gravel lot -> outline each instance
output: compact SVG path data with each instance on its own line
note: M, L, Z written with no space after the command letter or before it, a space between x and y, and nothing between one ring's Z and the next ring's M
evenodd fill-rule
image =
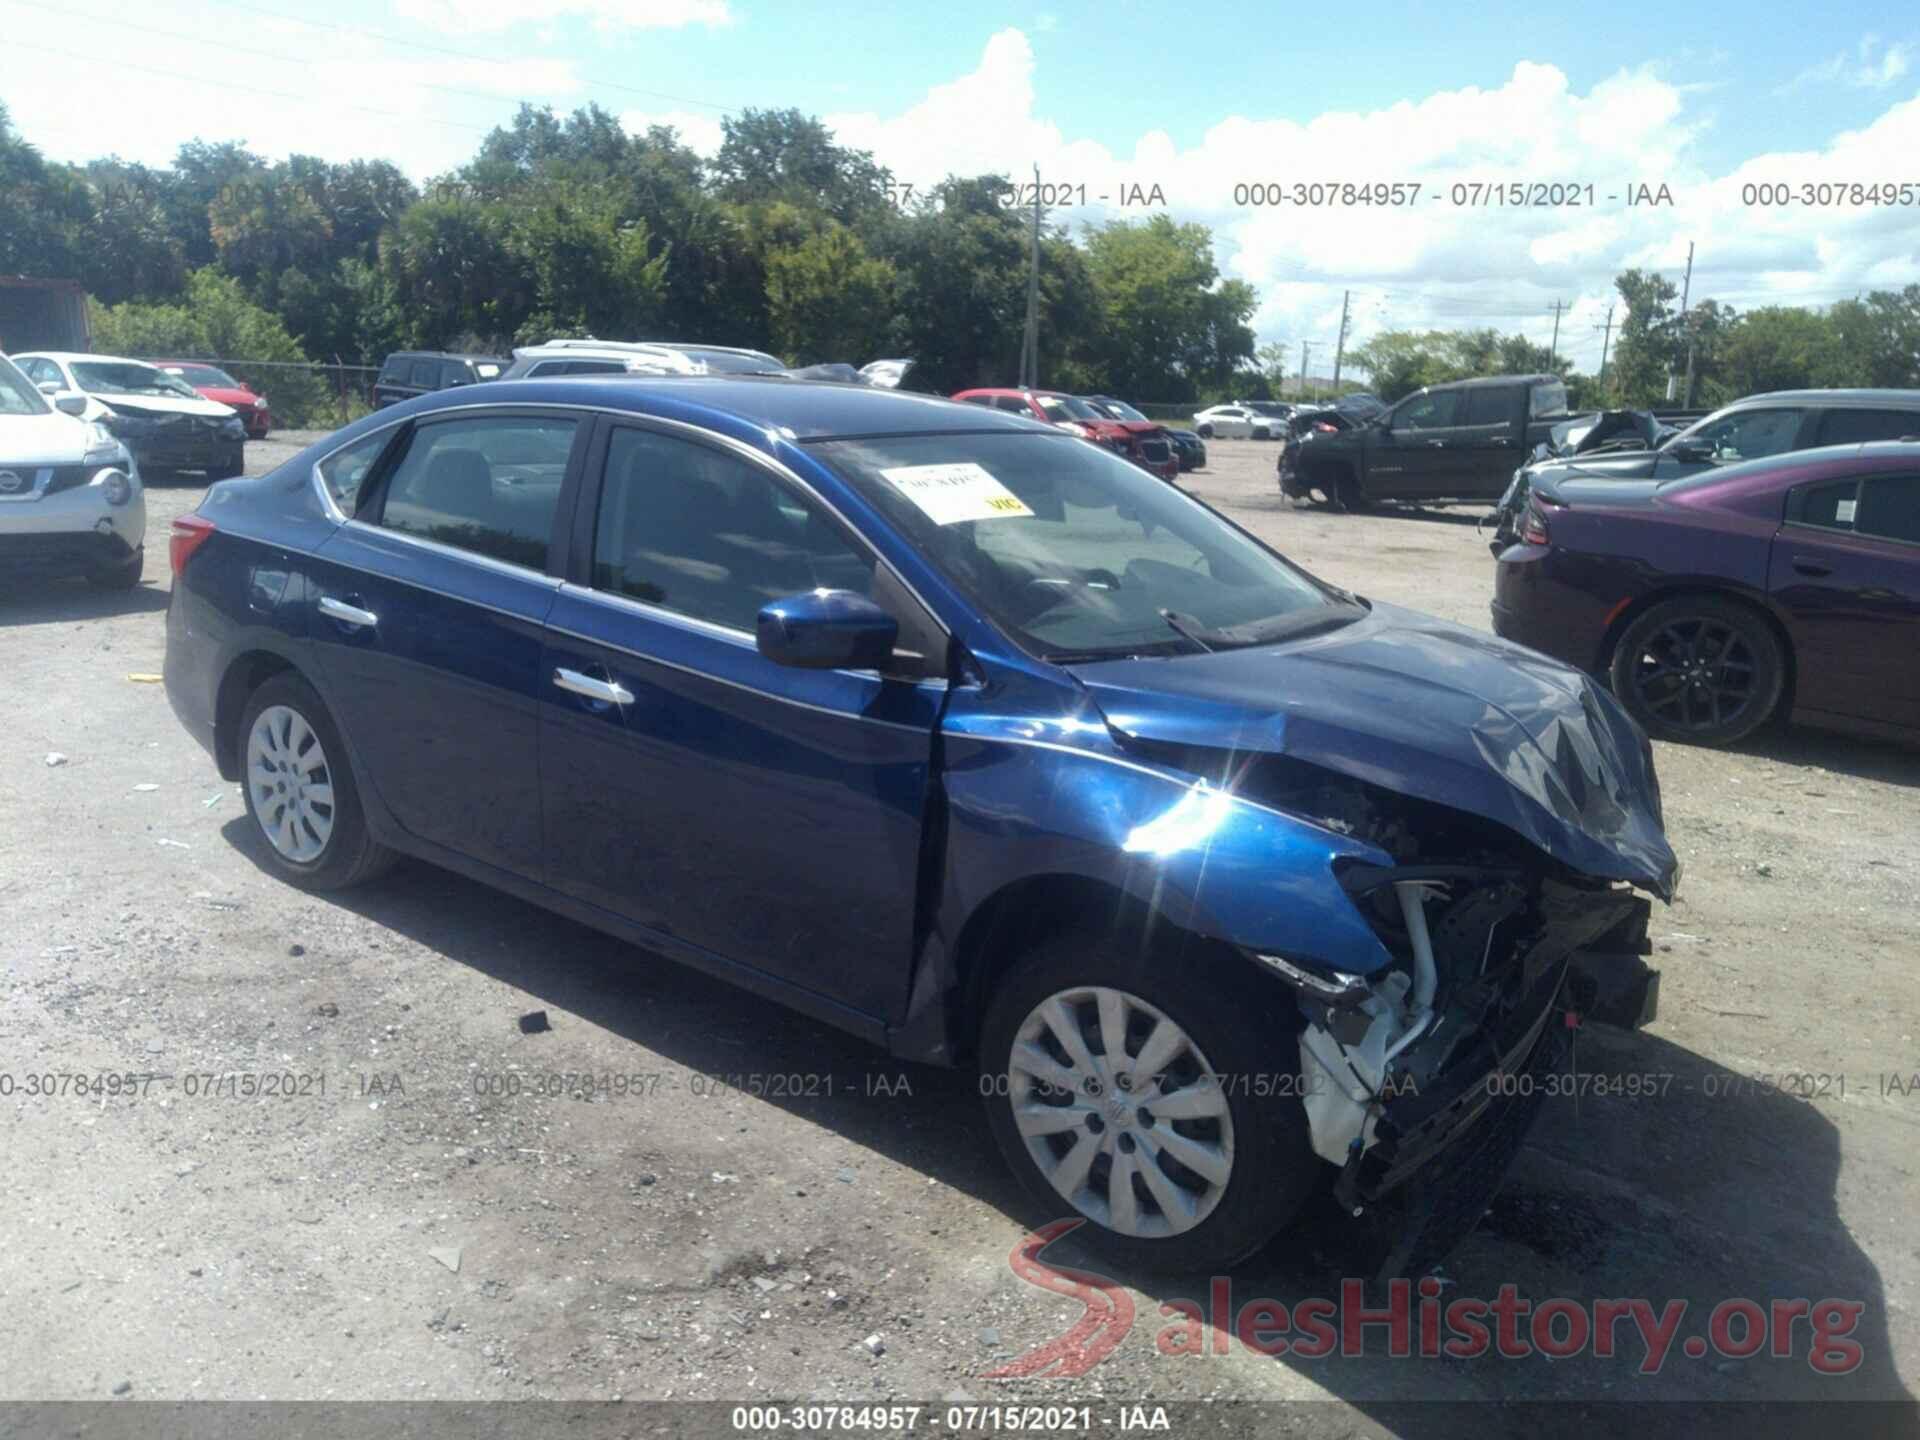
M0 588L1 1071L0 1398L859 1398L1330 1399L1295 1428L1369 1434L1405 1399L1823 1399L1900 1396L1920 1369L1920 1197L1914 927L1920 883L1920 753L1794 732L1729 753L1658 747L1672 837L1686 864L1682 896L1653 921L1665 981L1659 1023L1636 1037L1581 1033L1575 1061L1582 1074L1667 1076L1651 1097L1591 1093L1552 1100L1495 1208L1445 1267L1446 1295L1690 1300L1682 1337L1706 1334L1705 1311L1727 1297L1858 1300L1861 1366L1844 1378L1814 1373L1802 1324L1790 1358L1673 1355L1650 1377L1630 1333L1614 1359L1391 1359L1377 1337L1363 1358L1161 1354L1162 1301L1206 1298L1205 1281L1121 1274L1138 1309L1132 1335L1080 1379L991 1380L984 1373L1062 1332L1084 1307L1017 1278L1008 1253L1043 1214L1016 1193L992 1150L971 1076L902 1066L826 1027L419 863L341 898L309 897L271 880L257 864L238 800L142 676L162 666L167 522L201 494L185 481L151 490L146 582L129 595L69 585ZM1467 512L1349 517L1295 508L1276 493L1271 446L1224 441L1189 487L1335 583L1484 627L1492 565ZM1234 1298L1337 1295L1338 1273L1315 1253L1280 1252L1234 1276ZM134 1097L27 1094L29 1074L133 1072L172 1076ZM207 1095L205 1075L315 1076L292 1096ZM634 1076L591 1100L539 1093L547 1074ZM249 445L250 474L292 453L279 441ZM762 1096L707 1081L749 1072L771 1077ZM524 1034L519 1018L537 1010L552 1028Z

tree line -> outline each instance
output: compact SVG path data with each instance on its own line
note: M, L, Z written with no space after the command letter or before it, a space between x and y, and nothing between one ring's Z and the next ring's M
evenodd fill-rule
M467 164L420 187L385 160L332 163L301 155L274 162L234 143L189 142L164 169L106 158L75 166L47 161L0 116L0 271L79 279L98 300L101 342L217 354L244 343L247 358L371 364L397 348L453 349L492 353L562 335L693 340L766 349L792 364L912 356L922 384L941 390L1014 381L1026 312L1031 219L1002 175L953 176L923 193L900 183L868 153L838 145L825 125L794 110L748 111L726 120L719 152L705 160L665 127L633 135L597 105L564 116L523 104L513 121L490 132ZM1038 327L1046 383L1175 401L1230 391L1236 375L1254 379L1253 287L1219 275L1208 229L1157 215L1141 222L1042 228Z
M418 186L386 160L267 159L236 143L188 142L166 168L104 158L77 165L49 162L13 129L0 104L0 272L77 278L97 300L96 343L105 350L370 365L397 348L494 352L563 335L694 340L767 349L793 364L910 355L922 386L941 391L1014 381L1025 317L1031 221L1004 175L955 176L920 192L798 110L751 110L723 120L723 144L709 161L663 126L635 135L593 104L564 116L525 104L458 169ZM1671 377L1680 404L1691 347L1694 406L1709 406L1759 390L1828 385L1920 386L1920 285L1818 309L1766 306L1741 313L1709 297L1679 312L1675 284L1661 274L1628 269L1615 280L1624 311L1603 374L1583 375L1526 337L1484 329L1379 332L1347 360L1389 402L1423 385L1476 375L1551 370L1566 376L1575 406L1662 404ZM1254 289L1220 274L1207 228L1156 217L1040 232L1039 333L1044 383L1154 402L1204 403L1288 394L1287 349L1253 343ZM290 371L258 370L283 415L326 405L325 384Z

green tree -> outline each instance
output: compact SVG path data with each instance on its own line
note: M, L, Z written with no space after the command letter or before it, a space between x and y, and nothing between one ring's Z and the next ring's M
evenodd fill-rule
M276 316L252 302L236 280L209 267L192 273L181 303L125 302L110 306L95 304L91 317L96 347L102 352L136 357L201 358L218 360L235 375L268 396L282 425L339 424L329 383L304 367L309 360Z
M1212 252L1211 231L1198 224L1178 224L1162 214L1138 223L1116 221L1089 228L1085 237L1086 266L1098 308L1098 328L1087 340L1086 353L1118 393L1168 400L1190 399L1205 385L1219 384L1254 359L1254 336L1248 323L1257 304L1252 288L1241 281L1220 281Z
M1630 269L1617 276L1614 284L1627 310L1608 367L1608 390L1618 404L1638 408L1664 401L1668 376L1674 372L1676 356L1684 366L1684 346L1679 340L1680 326L1673 304L1679 289L1659 274Z

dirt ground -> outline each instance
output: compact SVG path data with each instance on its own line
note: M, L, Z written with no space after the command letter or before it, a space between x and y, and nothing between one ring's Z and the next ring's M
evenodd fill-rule
M187 481L151 490L146 582L130 595L39 583L0 591L0 1398L635 1399L1323 1400L1288 1428L1343 1435L1395 1428L1398 1400L1903 1399L1920 1371L1920 1100L1914 900L1920 893L1920 752L1794 732L1727 753L1658 746L1671 837L1686 866L1681 896L1653 920L1664 984L1658 1023L1634 1037L1581 1032L1574 1061L1582 1075L1652 1077L1632 1096L1601 1086L1550 1101L1494 1208L1442 1269L1443 1295L1687 1300L1681 1337L1705 1336L1709 1308L1730 1298L1858 1301L1859 1364L1844 1376L1817 1373L1803 1324L1787 1358L1674 1348L1656 1375L1630 1338L1613 1358L1393 1358L1377 1336L1361 1355L1163 1354L1164 1301L1208 1301L1206 1278L1124 1274L1063 1244L1050 1254L1117 1279L1136 1310L1131 1333L1084 1376L1010 1381L987 1376L1080 1320L1085 1305L1019 1278L1008 1255L1045 1214L1018 1195L992 1149L972 1076L910 1066L727 986L420 863L338 898L301 895L262 871L237 799L143 676L162 666L167 522L201 494ZM1220 441L1190 488L1325 577L1362 593L1485 627L1493 566L1468 512L1345 516L1297 508L1277 495L1270 445ZM1281 1246L1232 1277L1233 1302L1338 1295L1339 1276L1310 1245ZM159 1075L131 1096L33 1092L29 1076ZM568 1075L625 1077L588 1099L568 1092ZM250 444L251 473L279 463L291 445Z

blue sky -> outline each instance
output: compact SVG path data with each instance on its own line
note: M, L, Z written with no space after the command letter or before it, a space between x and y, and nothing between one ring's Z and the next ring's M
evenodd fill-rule
M1036 7L770 5L748 0L350 0L324 6L165 0L122 13L107 0L0 0L0 97L25 135L60 160L108 154L163 164L186 138L241 139L268 155L385 156L420 178L457 166L521 98L566 109L595 100L634 127L664 120L710 151L729 108L793 106L822 116L905 178L928 184L948 171L1029 170L1106 195L1129 183L1161 186L1172 214L1212 226L1222 269L1257 286L1262 340L1330 342L1351 290L1354 340L1384 326L1489 324L1547 339L1554 301L1576 363L1595 361L1613 273L1631 263L1677 272L1691 240L1699 249L1695 290L1746 307L1774 300L1820 304L1856 291L1920 281L1920 208L1846 205L1759 210L1741 198L1755 181L1920 180L1920 20L1849 0L1819 8L1631 3L1601 16L1572 6L1495 4L1460 10L1385 3L1350 21L1238 3L1193 8L1045 0ZM1591 182L1604 197L1635 181L1671 186L1671 207L1465 210L1435 201L1457 183L1496 180ZM1253 180L1420 181L1429 205L1416 211L1274 209L1234 204L1234 185ZM1054 214L1071 225L1138 213L1091 203Z

